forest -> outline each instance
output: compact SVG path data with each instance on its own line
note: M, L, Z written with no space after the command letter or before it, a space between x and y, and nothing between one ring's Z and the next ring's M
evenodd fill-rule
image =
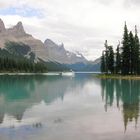
M118 44L116 51L115 52L113 46L109 45L108 44L107 39L105 42L104 47L105 45L105 50L103 50L101 58L101 72L107 74L111 74L128 75L140 75L140 46L138 34L137 30L137 26L135 26L135 33L132 33L134 32L128 30L126 23L125 23L123 36L122 38L122 42Z
M46 72L47 70L47 66L41 62L36 62L36 63L31 59L33 55L33 53L31 53L30 59L26 58L24 55L27 50L28 52L28 49L29 47L23 44L20 44L12 42L9 42L4 45L6 45L4 49L1 49L0 47L0 72L36 72L34 73L39 72ZM21 51L22 53L22 54L20 53ZM22 47L22 51L21 49Z

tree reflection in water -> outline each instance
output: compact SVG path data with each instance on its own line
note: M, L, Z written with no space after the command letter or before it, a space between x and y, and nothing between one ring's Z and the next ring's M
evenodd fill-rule
M140 86L140 81L134 80L122 80L106 79L102 79L101 81L102 93L102 97L105 102L105 111L107 111L108 106L112 106L115 98L117 106L120 110L120 102L122 102L122 111L124 123L125 132L126 131L128 123L129 122L135 121L135 126L137 126L137 123L139 115L139 111L140 99L139 97L140 93L140 89L139 84Z

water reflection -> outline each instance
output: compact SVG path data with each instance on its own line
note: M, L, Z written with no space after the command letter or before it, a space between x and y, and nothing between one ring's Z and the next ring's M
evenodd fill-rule
M91 79L86 76L81 77L77 78L66 77L56 76L0 76L0 123L3 123L3 121L6 114L12 118L15 118L19 123L22 119L25 111L30 108L34 105L41 103L42 101L46 104L50 104L57 99L59 99L63 101L64 95L67 94L67 91L72 90L79 86L79 89L82 89L84 83ZM33 124L34 128L36 126L42 126L37 121L37 124Z
M4 118L5 114L9 114L7 115L12 116L15 118L19 121L23 120L22 119L22 117L26 109L32 105L34 103L32 99L33 95L32 94L35 90L35 84L41 84L44 80L44 78L43 77L29 76L0 76L0 123L2 123ZM35 103L36 102L41 100L35 99Z
M140 93L140 89L139 84L140 86L140 81L130 80L116 80L110 79L108 80L101 80L102 93L102 97L105 101L105 109L107 112L108 107L113 105L113 102L115 102L117 107L120 109L120 102L122 102L122 111L124 123L125 132L126 131L128 123L134 121L135 121L135 127L137 126L138 116L139 118L139 113L140 97L139 99ZM115 100L117 101L114 101Z
M94 77L90 75L85 74L79 75L77 74L75 78L68 77L54 76L0 76L0 136L4 136L2 131L13 133L10 128L17 128L14 134L17 134L17 130L21 131L24 134L25 131L28 136L28 129L33 129L35 136L42 137L34 129L40 130L44 130L43 134L49 136L51 132L53 139L54 137L57 139L54 134L58 134L58 130L64 137L63 131L67 137L66 131L71 132L78 132L82 128L81 133L77 136L82 136L82 132L91 131L98 134L102 132L110 135L110 131L113 131L111 126L113 123L116 127L114 131L118 133L123 131L123 127L124 129L130 131L126 128L130 122L135 122L136 126L138 121L139 113L139 109L140 81L124 80L101 80ZM102 120L106 120L105 126L103 126L104 121ZM114 118L114 113L116 113L116 118ZM123 117L123 121L119 118ZM102 94L102 100L100 99ZM105 104L103 109L103 103ZM112 119L112 122L108 121ZM108 130L106 126L106 125L108 125ZM4 135L7 136L7 132L6 134Z

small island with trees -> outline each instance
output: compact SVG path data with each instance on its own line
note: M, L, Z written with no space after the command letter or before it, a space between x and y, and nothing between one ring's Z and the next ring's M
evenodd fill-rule
M129 32L127 26L125 21L125 23L123 36L122 45L121 45L120 41L115 52L113 49L113 46L108 45L107 39L105 42L105 49L102 53L101 62L101 74L97 77L101 78L126 79L140 79L140 44L138 35L137 30L137 26L135 26L135 33L134 35L132 31Z

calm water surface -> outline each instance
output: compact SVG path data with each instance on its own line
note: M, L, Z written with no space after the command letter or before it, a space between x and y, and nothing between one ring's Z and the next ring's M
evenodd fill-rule
M120 80L102 80L98 79L90 74L85 74L81 73L83 74L78 74L74 77L50 76L0 76L0 140L140 140L140 123L139 119L140 97L140 81Z

